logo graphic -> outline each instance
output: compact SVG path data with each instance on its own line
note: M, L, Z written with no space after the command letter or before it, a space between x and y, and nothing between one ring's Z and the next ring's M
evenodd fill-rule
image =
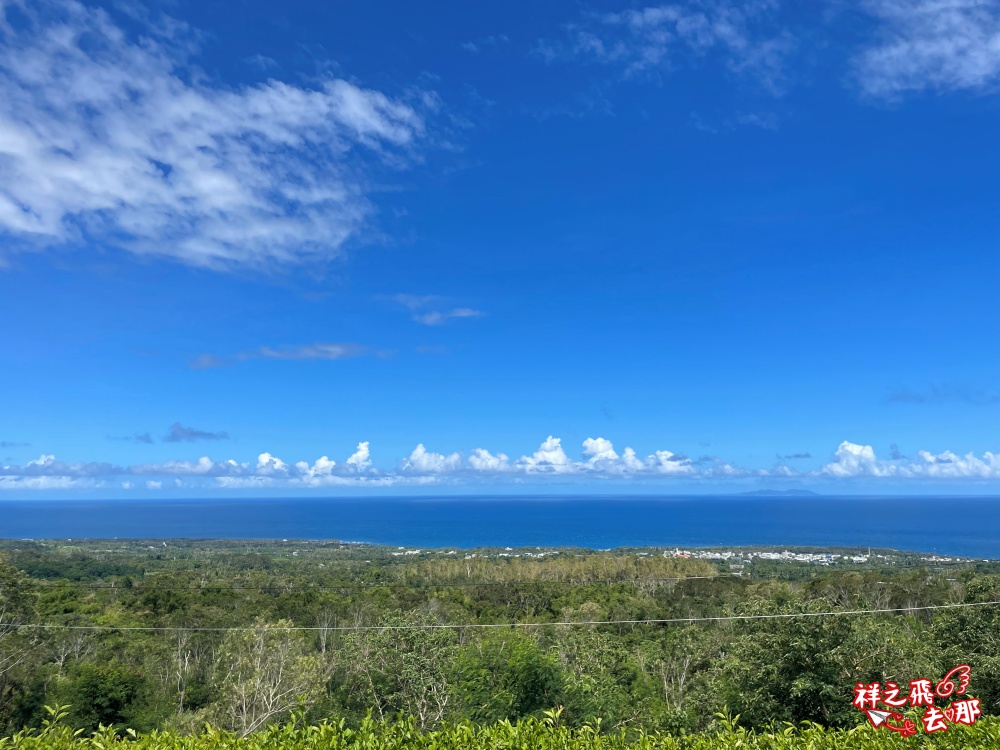
M936 683L926 679L910 680L908 695L902 696L900 687L895 683L856 683L852 705L865 714L873 727L895 732L904 737L914 736L919 731L914 721L904 716L898 709L905 707L923 707L921 722L927 734L948 730L949 726L957 724L972 725L981 716L980 701L976 698L966 698L955 700L945 707L935 705L935 699L947 699L953 696L964 696L970 682L971 668L967 663L952 668Z

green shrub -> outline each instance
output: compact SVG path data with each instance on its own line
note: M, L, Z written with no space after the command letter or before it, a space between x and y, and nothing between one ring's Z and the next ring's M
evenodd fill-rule
M156 731L144 734L102 727L87 736L80 729L75 732L58 721L67 714L64 710L49 709L55 719L47 721L41 731L26 730L0 740L0 750L731 750L882 750L909 748L936 748L962 750L991 750L1000 747L1000 720L988 717L973 727L951 727L947 732L904 739L889 732L862 725L852 729L831 729L813 724L787 727L781 731L760 734L739 726L733 718L721 717L713 731L680 737L636 731L600 732L596 724L576 728L561 725L557 711L549 711L545 719L529 718L516 723L505 721L483 726L465 722L422 733L413 717L390 723L365 719L357 729L346 728L344 722L302 726L299 715L282 726L274 726L242 738L237 734L206 727L201 734L189 735Z

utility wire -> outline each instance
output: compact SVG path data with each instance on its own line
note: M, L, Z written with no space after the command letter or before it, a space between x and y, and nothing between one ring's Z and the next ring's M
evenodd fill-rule
M571 621L520 623L413 624L409 625L315 626L213 627L74 625L15 623L0 624L1 628L14 629L97 631L187 632L257 632L261 630L313 632L401 631L457 629L539 628L549 626L648 625L674 624L704 622L741 621L817 617L863 615L964 608L1000 605L1000 600L994 601L864 610L846 610L822 612L807 612L654 619Z

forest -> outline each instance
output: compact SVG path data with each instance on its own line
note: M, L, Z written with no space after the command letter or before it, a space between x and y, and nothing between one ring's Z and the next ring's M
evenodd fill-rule
M1000 728L989 716L1000 710L1000 614L1000 577L994 562L927 562L914 555L870 556L864 564L819 565L755 560L742 565L676 557L661 549L402 550L338 542L136 541L9 541L0 542L0 738L0 743L26 748L138 737L152 748L178 747L207 731L255 747L292 746L355 747L711 747L719 736L740 737L747 747L783 747L781 738L812 736L820 747L899 747L932 741L943 747L1000 746ZM856 684L936 679L962 662L972 667L968 694L979 698L984 717L976 726L903 740L880 730L878 746L862 744L876 732L852 703Z

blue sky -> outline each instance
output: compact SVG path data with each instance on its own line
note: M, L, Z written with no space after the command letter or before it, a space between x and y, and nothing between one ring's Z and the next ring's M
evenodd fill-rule
M853 493L1000 493L1000 147L1000 0L628 3L291 2L104 4L46 0L3 5L0 54L0 498L519 491L722 492L770 487Z

